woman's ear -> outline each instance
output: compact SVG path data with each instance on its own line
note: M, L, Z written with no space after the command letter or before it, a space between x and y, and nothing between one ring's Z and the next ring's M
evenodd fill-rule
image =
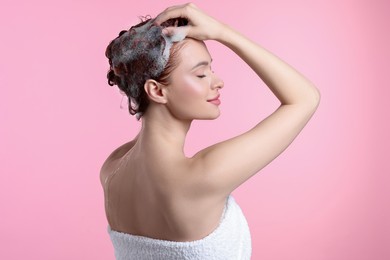
M144 89L148 96L150 100L151 100L157 103L164 104L167 102L167 99L165 91L166 86L154 80L150 79L149 79L145 82L144 87Z

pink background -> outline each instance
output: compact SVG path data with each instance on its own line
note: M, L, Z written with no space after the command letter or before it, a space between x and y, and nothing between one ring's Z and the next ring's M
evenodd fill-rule
M389 17L390 5L388 1L286 1L244 1L195 1L205 11L242 32L290 64L316 84L322 95L320 107L307 126L288 149L272 163L233 193L249 221L253 243L253 259L272 260L390 260L389 193L388 139L389 59ZM0 15L1 26L0 71L0 201L1 205L0 236L0 259L114 259L112 246L107 233L102 191L98 176L101 165L111 151L132 138L141 125L128 115L127 108L119 109L121 96L117 88L106 84L107 61L104 54L107 44L122 30L137 22L140 15L156 15L166 7L178 3L171 1L94 1L90 0L20 1L2 0ZM215 121L195 122L189 135L186 150L189 156L199 149L247 130L275 109L279 103L262 82L229 49L213 42L208 42L215 70L226 81L222 93L221 118Z

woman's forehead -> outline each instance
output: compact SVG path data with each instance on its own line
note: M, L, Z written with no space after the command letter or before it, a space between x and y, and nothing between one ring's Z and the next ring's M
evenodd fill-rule
M209 52L204 42L202 41L195 40L191 39L186 39L181 43L179 44L184 44L180 50L180 65L188 69L192 69L195 66L200 63L205 62L211 63L211 57Z

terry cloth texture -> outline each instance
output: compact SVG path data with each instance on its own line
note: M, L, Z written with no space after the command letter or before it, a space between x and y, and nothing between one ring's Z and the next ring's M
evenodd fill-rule
M223 213L218 227L210 234L204 238L199 240L186 242L179 242L155 239L147 237L139 236L119 232L112 230L108 225L108 232L114 247L116 259L119 260L183 260L249 260L251 256L251 238L249 228L245 217L241 209L232 196L231 194L227 199Z

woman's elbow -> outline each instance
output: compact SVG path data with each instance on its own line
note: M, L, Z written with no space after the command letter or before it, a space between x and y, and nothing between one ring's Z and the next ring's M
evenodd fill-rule
M320 103L321 98L321 94L318 88L314 85L313 84L310 88L310 90L305 100L307 104L315 110L316 110Z

